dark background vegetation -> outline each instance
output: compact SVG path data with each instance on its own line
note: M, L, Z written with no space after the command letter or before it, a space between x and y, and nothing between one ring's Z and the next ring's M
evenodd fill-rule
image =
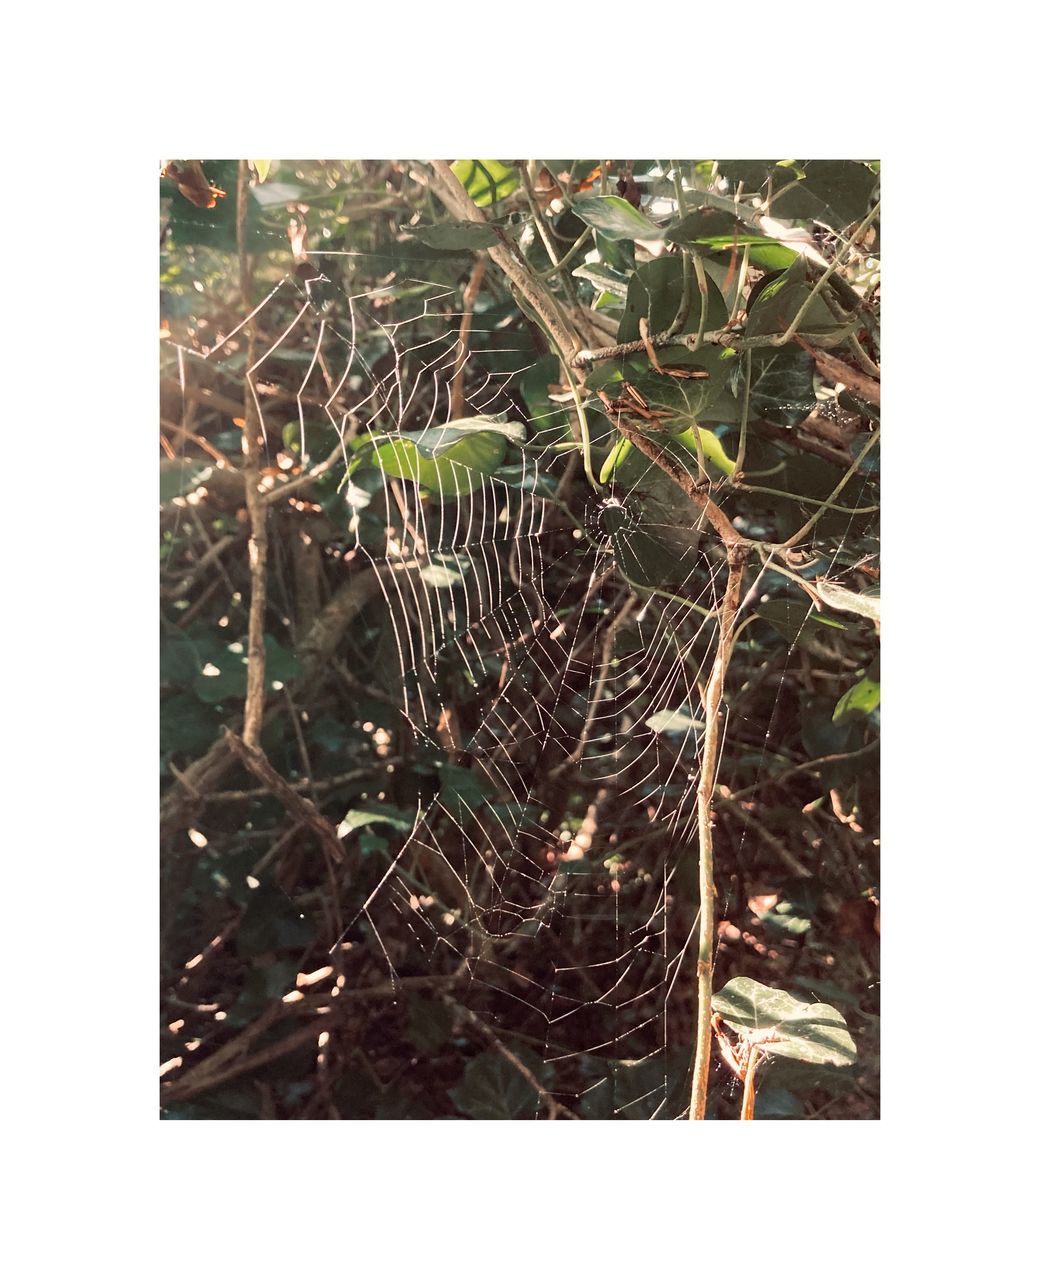
M378 939L358 912L410 831L420 800L436 784L474 798L465 755L419 743L401 716L401 677L388 618L356 540L381 553L379 520L353 531L337 437L321 410L335 384L307 383L307 461L302 463L297 394L323 325L348 326L347 296L385 288L354 335L366 379L420 378L433 344L457 341L460 314L474 312L463 391L497 378L496 412L571 437L556 355L495 268L473 246L415 232L450 220L432 194L421 161L254 162L242 193L237 161L182 162L161 184L161 450L162 1114L166 1119L515 1118L554 1113L515 1062L526 1065L553 1102L579 1118L647 1118L658 1109L666 1058L670 1101L658 1118L682 1115L695 1007L693 971L683 970L668 1006L668 1055L608 1063L614 1087L605 1108L581 1059L548 1072L536 1014L527 1023L485 990L477 1017L451 979L458 957L434 958L386 915ZM872 1119L878 1115L878 631L869 614L832 607L775 572L758 583L726 682L730 719L719 777L715 838L720 917L716 988L741 975L839 1009L858 1047L857 1063L844 1069L779 1060L762 1072L758 1118ZM783 292L805 261L805 293L836 254L845 255L809 337L848 366L867 371L879 362L879 221L853 253L847 236L876 203L877 166L857 161L626 161L491 161L461 172L472 195L502 223L594 346L608 346L647 277L639 271L695 245L718 300L707 329L735 318L738 333L772 333L790 317ZM748 488L726 488L727 511L757 538L783 539L820 508L877 426L877 411L800 344L751 351L749 387L738 360L699 417L734 458L746 392ZM268 441L257 465L268 527L263 748L272 776L265 779L236 746L245 708L251 572L243 447L250 345L241 321L279 281L283 287L257 317L253 353L268 352L309 297L312 305L255 379ZM609 794L577 762L543 790L551 830L576 832L595 803L597 823L589 856L631 885L655 874L670 840L668 829ZM805 540L821 572L861 599L879 592L876 450L838 501ZM559 518L545 532L546 597L565 600L574 583L573 530L593 500L572 454L544 470L544 493ZM582 219L582 196L614 193L657 223L677 162L691 192L686 226L659 256L639 238ZM618 609L633 584L669 589L674 545L646 547L603 588L603 610ZM675 946L689 933L697 909L696 848L673 881ZM642 473L631 486L675 524L694 524L675 491ZM461 732L480 723L479 691L446 672ZM394 422L359 415L358 433L422 425L431 407L424 393ZM422 297L437 299L408 331L405 368L396 370L384 326L423 313ZM712 1072L711 1115L733 1118L738 1099L721 1062ZM615 926L634 929L648 917L644 895L616 893ZM596 467L614 444L609 417L590 394ZM738 244L733 203L775 219ZM572 963L592 963L597 925L579 937ZM799 233L814 251L803 259L780 240ZM348 383L334 407L346 414L362 392ZM578 724L585 713L577 689L565 691ZM609 366L589 377L611 390Z

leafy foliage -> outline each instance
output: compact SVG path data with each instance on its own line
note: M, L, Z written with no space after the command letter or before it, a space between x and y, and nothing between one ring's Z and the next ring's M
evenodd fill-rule
M161 772L163 787L163 1114L167 1119L548 1118L554 1105L581 1119L677 1118L686 1106L695 1005L696 835L688 820L705 720L697 695L710 667L725 554L681 477L698 483L760 554L750 567L727 684L724 752L714 808L719 921L715 1010L736 1031L771 1033L757 1118L870 1117L877 1115L879 616L876 368L880 362L878 168L864 161L454 161L452 173L481 212L462 219L441 204L429 167L414 161L252 161L242 185L236 161L181 162L162 179ZM296 806L226 750L225 730L240 732L248 682L251 602L257 587L241 440L254 406L264 426L258 478L269 531L262 632L265 716L259 744ZM503 244L529 267L595 359L567 370L529 305L492 260ZM711 1076L710 1115L734 1118L738 1103L721 1064ZM655 442L673 469L653 463L618 427L623 417ZM238 248L248 251L253 277L243 295Z

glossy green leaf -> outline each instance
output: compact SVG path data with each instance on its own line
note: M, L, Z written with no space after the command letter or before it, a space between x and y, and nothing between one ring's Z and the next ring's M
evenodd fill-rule
M575 277L588 280L601 290L610 293L613 297L623 300L627 295L629 276L603 263L585 263L571 271Z
M787 220L813 220L840 231L859 221L869 212L878 182L877 175L864 163L851 160L812 160L805 164L803 178L792 188L779 194L770 205L771 216Z
M761 337L786 333L812 294L812 285L808 279L804 257L798 258L776 279L759 292L750 309L745 328L746 337ZM835 302L832 309L819 293L809 303L805 312L798 320L797 332L809 341L834 338L850 333L857 325L856 317L847 315Z
M409 437L414 439L417 448L424 457L431 459L454 454L455 446L486 434L496 435L509 442L520 445L526 440L526 430L522 424L510 421L503 415L480 415L470 418L454 420L443 426L427 428L417 433L408 433Z
M849 1067L856 1059L856 1048L841 1012L829 1005L801 1003L786 991L769 987L750 978L738 977L727 983L712 999L712 1008L739 1035L769 1036L761 1045L768 1054L810 1063Z
M192 683L192 687L198 699L209 704L216 704L245 696L247 681L247 654L245 640L232 642L207 661ZM276 682L283 684L297 677L301 669L296 657L269 635L265 635L265 685L270 689Z
M866 675L844 693L838 701L832 717L835 724L843 724L867 718L881 705L881 686L878 672L878 664L874 663Z
M456 160L450 167L478 207L484 207L502 199L517 189L521 180L516 167L504 165L500 160Z
M259 183L264 183L269 175L273 161L269 159L250 159L249 163L256 175Z
M367 802L349 810L337 828L337 834L342 837L357 829L381 824L388 825L393 829L406 834L411 832L415 820L414 816L391 804Z
M664 238L664 229L655 224L626 200L616 195L599 196L593 195L580 195L573 200L572 207L576 215L606 238L617 241L628 240L656 241Z
M414 481L438 496L450 498L471 493L488 477L493 476L505 457L508 442L522 443L525 437L523 425L486 417L454 421L443 427L430 428L389 437L375 437L370 456L386 474Z

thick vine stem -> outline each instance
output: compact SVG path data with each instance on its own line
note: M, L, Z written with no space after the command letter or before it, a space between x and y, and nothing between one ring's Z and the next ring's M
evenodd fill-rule
M727 543L727 583L722 605L715 659L703 698L705 727L703 740L700 776L697 792L699 849L700 912L697 969L698 1007L689 1119L702 1121L705 1117L712 1039L711 1004L713 989L715 937L715 897L713 843L711 815L720 744L720 713L727 671L733 646L736 618L740 603L744 571L748 556L748 546L742 540Z

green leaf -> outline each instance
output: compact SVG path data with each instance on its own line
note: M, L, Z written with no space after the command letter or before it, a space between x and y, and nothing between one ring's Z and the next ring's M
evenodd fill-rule
M496 1051L488 1050L467 1063L462 1084L448 1092L459 1111L473 1119L493 1120L534 1119L542 1105L539 1096L533 1085ZM528 1048L511 1046L511 1051L545 1087L552 1078L552 1068L533 1055Z
M755 613L770 624L788 643L797 644L805 636L812 636L827 628L845 630L844 624L815 611L810 600L805 596L805 603L800 599L785 598L763 602L755 607Z
M629 276L603 263L583 263L572 271L573 276L589 280L601 291L608 292L617 299L624 300L627 295Z
M801 1003L786 991L766 986L750 978L738 977L727 983L712 999L712 1008L737 1034L770 1033L775 1037L762 1046L769 1054L815 1064L828 1064L841 1067L850 1065L856 1060L856 1047L849 1034L845 1020L838 1010L829 1005Z
M580 195L573 200L572 209L576 215L606 238L614 241L629 240L656 241L664 239L664 229L656 225L626 200L616 195L601 196L591 195Z
M805 259L799 257L783 273L759 292L752 305L745 328L746 337L756 337L774 335L785 333L810 295L812 287L807 278ZM852 332L857 323L855 316L849 316L835 304L836 316L821 297L817 294L799 321L798 332L810 341L829 339Z
M768 1120L803 1119L805 1114L804 1104L789 1090L784 1088L765 1088L757 1091L755 1103L755 1119L760 1120Z
M443 1003L413 993L408 1000L408 1039L424 1056L434 1053L450 1039L454 1018L452 1011Z
M878 182L877 176L867 164L851 160L816 160L805 163L803 176L796 185L773 200L768 211L774 217L789 220L812 220L839 231L862 219L869 212Z
M497 242L498 238L493 226L485 222L459 221L449 221L441 223L404 228L413 236L425 245L442 250L479 250L489 247Z
M538 439L537 443L566 439L570 438L568 410L550 400L550 387L558 384L560 376L559 359L554 355L543 355L520 376L520 389L529 414L529 429Z
M507 420L504 415L481 415L465 419L457 419L441 427L428 427L419 433L406 433L413 438L420 453L429 459L452 455L453 446L464 441L472 441L478 433L491 433L496 434L515 444L522 445L526 438L526 429L522 424Z
M584 1120L650 1120L655 1114L660 1118L671 1118L688 1102L683 1086L688 1070L688 1061L675 1054L665 1055L658 1053L639 1060L623 1060L606 1062L591 1055L582 1059L583 1074L597 1081L582 1091L581 1114Z
M742 159L717 160L718 171L734 188L740 183L744 183L745 195L761 189L777 162L770 160Z
M841 612L850 612L866 618L879 625L881 618L881 597L862 594L850 590L838 584L822 579L815 584L815 590L828 606Z
M272 164L272 160L268 159L251 159L248 162L256 174L258 182L262 184L265 182L270 172Z
M388 825L393 829L403 833L411 833L415 820L414 815L406 812L391 804L366 802L361 806L350 809L337 828L337 834L342 837L357 829L380 824Z
M685 433L699 426L701 419L711 416L709 412L717 399L725 393L730 376L730 365L718 347L710 346L694 352L679 348L661 348L658 353L659 360L666 369L688 370L706 373L708 377L685 377L654 371L644 353L630 357L618 365L618 379L629 382L644 398L652 408L670 411L670 418L657 426L673 433ZM706 451L714 448L702 432ZM619 388L610 389L615 396Z
M679 313L683 302L683 265L681 257L658 257L638 267L630 280L625 309L618 328L617 341L623 343L639 339L639 319L646 317L651 334L668 329ZM721 294L714 282L708 279L707 311L705 325L707 332L722 327L728 318L728 312ZM701 295L691 268L690 304L686 320L679 333L698 332L701 312Z
M816 759L826 756L849 753L864 745L862 722L838 724L833 721L833 704L830 697L803 695L800 700L801 739L809 758ZM821 781L826 788L838 785L856 776L869 766L860 761L839 760L828 763L821 771Z
M456 160L450 167L478 207L484 207L504 198L518 188L520 180L517 168L505 165L499 160Z
M246 692L248 656L245 640L233 642L209 660L191 684L198 699L209 704L217 704L232 698L243 698ZM301 669L295 656L283 647L270 635L265 635L265 686L270 689L275 682L286 683L299 675Z
M441 806L459 822L463 822L474 813L478 812L494 794L494 789L479 772L446 762L440 765L438 770L441 781L441 789L437 797Z
M798 904L782 899L773 907L762 912L760 918L763 925L767 930L793 937L804 936L812 926L812 917Z
M523 443L526 429L521 425L488 417L457 420L446 426L405 433L391 437L371 437L362 442L362 449L373 445L369 461L377 461L386 474L415 481L436 495L447 498L468 494L477 488L485 477L493 476L505 457L508 442Z
M809 353L791 344L782 347L755 349L750 353L751 387L749 409L751 416L785 426L798 426L815 408L817 403L814 386L814 363ZM735 375L734 395L741 401L747 361L741 359Z
M160 463L160 505L167 505L173 498L182 496L198 488L213 473L213 464L203 463L195 459L181 459L173 460L163 459Z
M160 705L160 750L163 755L201 752L212 744L220 729L220 715L207 707L201 706L196 698L184 693L178 693L163 700Z
M879 664L875 661L865 676L844 693L836 704L832 719L835 724L844 724L868 718L879 706L881 699L881 686L878 671Z

